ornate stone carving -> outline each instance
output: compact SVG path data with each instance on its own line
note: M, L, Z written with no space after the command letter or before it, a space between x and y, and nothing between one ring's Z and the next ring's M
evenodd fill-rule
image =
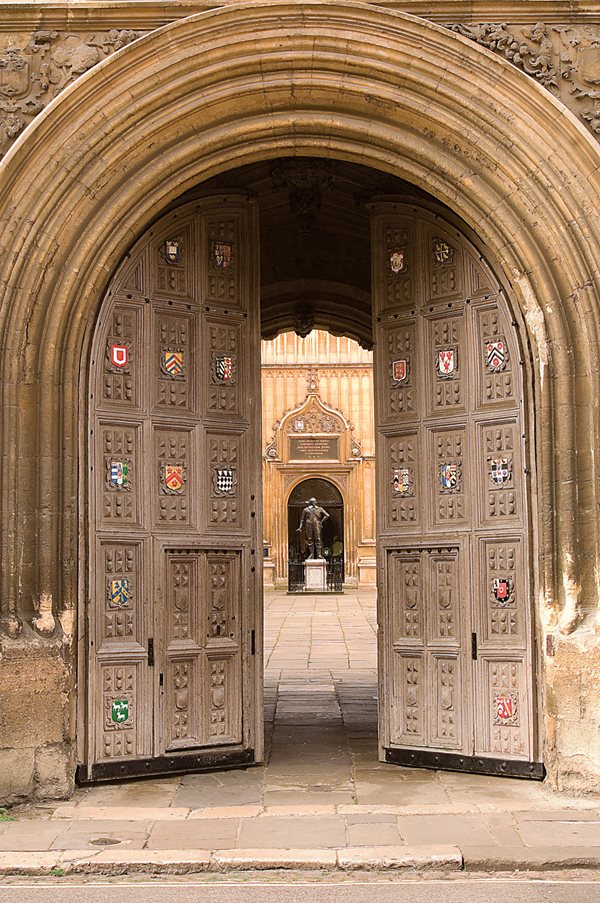
M4 155L12 143L35 117L67 85L107 56L141 36L142 32L125 29L114 29L107 32L86 36L49 30L37 30L29 38L8 44L0 50L0 157Z
M306 338L312 331L314 327L314 307L308 302L301 302L296 307L294 311L294 330L297 335L302 338Z
M266 446L265 453L265 457L269 460L277 459L278 455L278 424L275 424L273 430L274 428L275 435L271 442Z
M318 393L319 387L319 372L318 368L312 367L308 370L307 381L307 385L309 393Z
M548 27L539 23L530 28L522 28L518 34L509 29L507 25L487 23L476 25L459 24L447 26L452 30L498 53L536 79L546 87L552 90L558 90L557 73L554 64L553 44L548 38Z
M334 179L334 165L332 161L295 158L276 160L272 165L271 172L274 190L288 189L290 209L296 216L298 230L302 236L311 233L316 223L317 214L321 207L321 201L322 189L330 186Z
M540 22L532 26L499 24L495 23L469 24L456 23L447 26L450 30L469 38L497 53L532 77L562 100L569 109L576 113L595 135L600 135L600 25L558 25L548 26Z

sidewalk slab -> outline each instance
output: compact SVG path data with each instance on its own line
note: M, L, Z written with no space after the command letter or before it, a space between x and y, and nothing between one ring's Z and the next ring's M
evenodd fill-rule
M525 843L533 849L539 846L548 847L579 847L584 846L597 847L600 852L600 820L594 821L570 820L554 820L550 822L537 819L521 820L517 818L517 825L519 833Z
M142 849L145 845L150 822L118 820L91 820L74 821L63 823L57 821L52 823L61 827L61 833L50 845L51 849L63 850L68 849L88 849L88 854L105 849L102 841L108 841L109 846L117 846L121 844L131 849ZM112 845L110 841L117 841Z
M248 805L244 806L238 806L218 807L189 810L189 820L218 819L227 819L252 818L260 816L263 810L261 805Z
M207 819L191 821L169 822L158 821L154 823L147 844L147 849L154 850L169 850L181 853L202 849L233 848L236 844L239 824L237 819Z
M270 806L266 807L261 817L291 817L320 816L327 815L334 816L338 807L334 805L315 805L311 804L305 805L303 804L298 806Z
M491 845L493 841L487 823L482 815L452 815L442 812L437 815L400 816L397 821L398 827L403 842L413 845L434 844L447 844L454 845L486 843Z
M5 829L0 833L0 851L7 851L40 852L48 849L51 845L69 826L53 820L42 820L24 819L3 824Z
M299 849L329 848L345 846L346 840L344 819L338 816L309 817L304 818L282 817L266 817L254 820L244 820L241 824L238 842L240 847L250 849L273 849L279 847Z
M188 808L176 807L125 807L113 806L107 807L78 805L76 806L62 806L54 811L51 819L58 820L65 819L78 820L121 820L130 821L179 820L187 819L192 811Z

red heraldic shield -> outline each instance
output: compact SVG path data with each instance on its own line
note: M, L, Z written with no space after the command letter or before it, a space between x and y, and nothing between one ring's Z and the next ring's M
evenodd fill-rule
M120 369L124 369L129 364L129 348L125 345L111 344L110 349L110 358L112 365Z

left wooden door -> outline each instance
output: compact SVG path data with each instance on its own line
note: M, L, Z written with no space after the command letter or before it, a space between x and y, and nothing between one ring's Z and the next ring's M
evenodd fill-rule
M79 769L79 779L91 780L227 766L262 760L261 563L260 374L258 219L255 203L234 194L222 194L176 210L157 223L135 246L112 281L97 323L91 363L89 435L89 602L87 614L87 679L85 755Z

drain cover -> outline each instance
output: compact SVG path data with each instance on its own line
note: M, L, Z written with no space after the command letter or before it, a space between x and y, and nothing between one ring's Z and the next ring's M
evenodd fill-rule
M91 844L100 846L107 845L112 845L121 843L121 840L113 837L98 837L90 841Z

